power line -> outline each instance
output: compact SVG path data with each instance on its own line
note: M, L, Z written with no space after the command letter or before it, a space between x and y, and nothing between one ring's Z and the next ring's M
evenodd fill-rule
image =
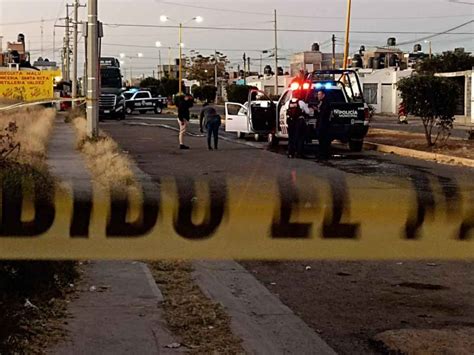
M198 27L194 26L182 26L189 30L215 30L240 31L263 32L274 32L274 29L268 28L256 28L234 27L224 27L202 26ZM388 34L392 35L397 34L411 34L418 35L416 34L431 35L438 35L440 34L435 32L411 31L372 31L352 30L351 33L364 34ZM107 23L103 25L114 27L127 27L150 28L179 28L175 25L164 25L142 24ZM327 30L319 29L321 30L307 29L277 29L278 32L310 33L346 33L342 30ZM463 35L471 35L471 32L458 32L450 34ZM459 28L464 26L469 23L473 22L474 20L468 22L456 27Z
M211 7L200 6L189 4L185 4L166 1L161 1L161 3L175 6L192 8L218 12L223 12L238 13L254 15L272 16L272 13L258 12L248 11L231 9L227 9ZM351 20L402 20L407 19L414 20L427 19L434 18L432 19L447 18L454 18L467 17L471 15L455 15L433 16L415 16L393 17L352 17ZM290 15L279 15L279 17L297 18L320 19L343 19L346 17L338 16L321 16L299 15Z
M454 34L450 32L453 31L474 22L474 20L471 20L469 21L441 32L424 37L399 43L398 45L403 45L410 44L425 40L432 38L449 33L450 34Z
M57 20L55 18L51 18L49 19L40 20L36 20L28 21L18 22L2 23L1 26L14 26L19 25L34 24L38 23L53 22Z

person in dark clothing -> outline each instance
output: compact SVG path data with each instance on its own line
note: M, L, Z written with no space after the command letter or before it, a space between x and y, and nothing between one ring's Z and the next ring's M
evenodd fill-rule
M330 119L331 111L330 104L327 99L324 91L319 91L317 95L318 95L318 100L319 102L317 110L318 110L318 123L319 145L319 158L323 160L329 159L330 155L331 138L330 135Z
M303 94L296 91L293 92L294 98L288 101L287 111L288 139L288 157L291 158L297 157L304 158L304 147L306 136L306 131L307 129L305 117L309 114L309 107L302 99Z
M181 98L178 103L178 113L179 135L179 145L180 149L189 149L189 147L184 144L184 138L190 118L190 109L193 105L193 98L189 95L185 95L184 98Z
M218 138L219 128L221 124L221 116L217 114L217 112L214 107L206 103L201 111L200 118L200 128L201 134L203 131L203 127L205 127L207 131L207 141L209 150L213 150L211 143L211 138L214 137L214 149L217 150L218 148Z

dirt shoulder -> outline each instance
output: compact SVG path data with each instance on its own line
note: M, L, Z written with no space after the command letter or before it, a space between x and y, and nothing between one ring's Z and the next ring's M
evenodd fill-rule
M340 262L320 261L298 262L240 262L311 327L339 354L379 354L384 353L379 345L372 339L378 334L389 330L440 329L450 332L459 329L474 329L474 288L472 262L418 262L414 261L394 262ZM463 349L473 354L474 349ZM445 344L446 348L450 349L450 344Z
M66 306L69 298L74 290L74 283L78 276L75 262L65 261L0 260L0 267L0 347L0 354L32 354L43 353L45 348L63 337ZM7 113L0 113L0 190L8 191L8 198L28 200L28 192L33 192L37 202L52 201L55 181L48 171L46 164L46 151L56 112L50 109L34 109L14 110ZM21 195L22 190L26 192L26 196Z
M474 141L470 140L465 140L457 138L450 138L446 144L428 148L424 134L398 131L383 129L371 128L366 138L367 141L374 143L394 146L428 152L453 156L463 158L474 159Z

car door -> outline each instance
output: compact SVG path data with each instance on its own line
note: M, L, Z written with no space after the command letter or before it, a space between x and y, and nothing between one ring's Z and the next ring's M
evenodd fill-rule
M291 99L292 95L292 94L291 90L287 90L282 96L279 101L278 104L277 108L278 116L278 125L276 131L277 136L282 137L287 137L288 133L287 118L287 109L286 105L289 100Z
M227 102L225 104L225 132L236 132L249 133L249 126L248 111L247 107L239 103Z
M138 92L137 94L136 92L134 103L135 108L139 110L147 109L147 106L149 102L149 97L150 99L149 93L145 92Z
M274 130L275 126L275 114L276 106L269 96L263 91L258 89L252 89L249 93L249 119L250 131L256 133L267 134Z

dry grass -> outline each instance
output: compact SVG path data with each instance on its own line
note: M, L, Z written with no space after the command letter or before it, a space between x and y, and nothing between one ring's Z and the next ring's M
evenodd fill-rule
M8 126L9 122L15 122L18 128L18 130L14 137L16 142L20 143L21 147L16 160L21 163L28 164L35 166L43 162L46 155L47 142L48 142L53 126L56 113L55 109L33 108L27 108L25 109L20 109L7 112L0 112L0 130L2 131Z
M424 134L396 131L381 129L370 129L369 133L366 140L375 143L390 145L406 148L454 156L463 158L474 159L474 141L471 141L452 137L443 145L428 147L426 141Z
M77 141L78 149L86 156L86 163L95 181L99 183L105 189L119 193L130 191L130 189L137 189L138 185L131 168L132 164L129 158L124 155L115 141L111 138L103 133L101 133L99 138L92 140L87 137L86 128L86 120L80 116L72 120L77 134Z
M233 335L230 326L230 319L221 305L208 299L194 282L191 275L192 268L189 262L151 262L152 273L164 296L165 300L164 308L165 318L171 330L180 337L183 345L188 348L190 353L199 354L244 354L240 339Z

